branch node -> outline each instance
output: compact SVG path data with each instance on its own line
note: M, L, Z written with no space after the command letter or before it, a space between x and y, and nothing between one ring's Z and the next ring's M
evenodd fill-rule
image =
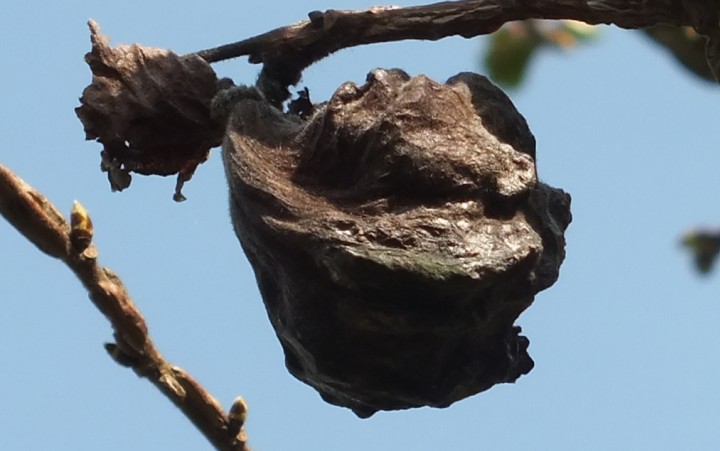
M118 346L114 343L105 343L104 348L115 362L124 367L131 368L137 365L138 359L135 358L126 353Z
M310 19L310 23L315 27L321 29L323 28L324 24L324 13L321 11L316 10L308 13L308 18Z
M165 388L170 390L176 398L184 399L186 395L186 392L182 385L176 378L174 373L171 368L161 370L159 381Z

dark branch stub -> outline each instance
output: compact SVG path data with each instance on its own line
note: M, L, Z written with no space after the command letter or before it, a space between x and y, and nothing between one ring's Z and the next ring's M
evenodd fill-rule
M689 18L691 23L697 32L704 36L706 40L705 51L707 61L711 71L716 80L720 81L720 3L716 0L680 0L684 8L684 15Z
M536 293L555 283L564 254L564 231L570 222L569 195L537 181L534 158L536 144L525 121L505 95L481 75L463 73L441 85L423 76L412 78L400 70L371 71L364 86L346 83L307 121L281 112L247 88L239 91L222 151L231 192L231 210L236 232L256 274L269 316L285 351L287 368L294 376L314 387L327 402L350 408L363 418L377 411L426 406L443 407L503 382L512 382L532 369L533 363L527 352L528 341L513 322L532 302Z

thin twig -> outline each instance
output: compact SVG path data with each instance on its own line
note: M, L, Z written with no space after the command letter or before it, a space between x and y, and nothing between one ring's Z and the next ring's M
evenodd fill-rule
M145 320L128 294L124 285L117 275L97 263L97 251L92 242L92 224L84 209L78 203L73 210L71 225L67 222L54 206L41 194L8 169L0 164L0 213L17 229L43 252L62 261L75 273L89 293L91 300L110 322L114 330L115 343L105 347L120 365L131 367L140 377L147 378L165 394L206 437L217 449L225 451L248 451L245 433L242 429L243 417L238 425L237 415L229 416L223 410L219 402L185 371L165 360L150 338ZM239 397L231 411L247 411L244 402Z

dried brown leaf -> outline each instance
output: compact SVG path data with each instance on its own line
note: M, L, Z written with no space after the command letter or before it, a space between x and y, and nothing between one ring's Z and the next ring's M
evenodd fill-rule
M195 56L181 57L168 50L141 46L135 44L110 47L108 38L101 34L97 23L90 21L92 49L85 58L93 73L92 82L84 91L76 112L84 126L87 140L94 139L103 145L102 170L108 172L112 190L121 190L130 185L130 173L165 175L178 174L187 181L198 165L206 160L211 148L221 144L223 125L211 119L210 104L217 90L217 76L204 60Z

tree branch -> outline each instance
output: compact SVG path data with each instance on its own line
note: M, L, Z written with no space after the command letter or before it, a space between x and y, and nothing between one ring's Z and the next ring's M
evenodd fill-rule
M97 263L97 251L92 242L92 224L86 211L78 204L74 205L70 226L60 212L41 194L4 166L0 165L0 213L17 229L43 252L62 261L75 273L89 293L91 300L110 322L114 330L115 344L106 344L106 349L119 364L132 368L138 376L146 378L165 394L206 437L217 449L225 451L247 451L246 433L242 429L247 410L243 398L237 398L229 416L224 412L219 402L185 371L167 361L161 354L149 336L147 325L118 276Z
M330 10L309 12L309 20L277 29L235 43L193 53L210 63L247 55L251 63L263 63L264 67L258 84L271 102L279 104L289 96L285 88L299 82L302 71L313 63L338 50L361 45L412 39L419 40L434 40L457 35L468 38L491 33L507 22L529 19L573 19L592 24L614 24L623 28L644 28L660 24L683 25L694 25L680 0L466 0L403 8L395 7L375 7L364 11ZM713 0L698 0L702 7L706 1L708 11Z
M310 20L279 28L248 39L195 53L210 63L248 55L251 63L259 63L292 53L306 55L327 55L340 49L367 44L413 39L420 40L437 40L445 37L457 35L468 38L491 33L507 22L529 19L572 19L594 24L614 24L624 28L643 28L659 24L689 25L682 16L682 10L677 1L667 0L644 1L640 0L585 0L534 0L522 1L500 0L471 0L438 3L427 5L403 8L393 7L375 7L364 11L328 10L324 12L316 11L309 13Z

